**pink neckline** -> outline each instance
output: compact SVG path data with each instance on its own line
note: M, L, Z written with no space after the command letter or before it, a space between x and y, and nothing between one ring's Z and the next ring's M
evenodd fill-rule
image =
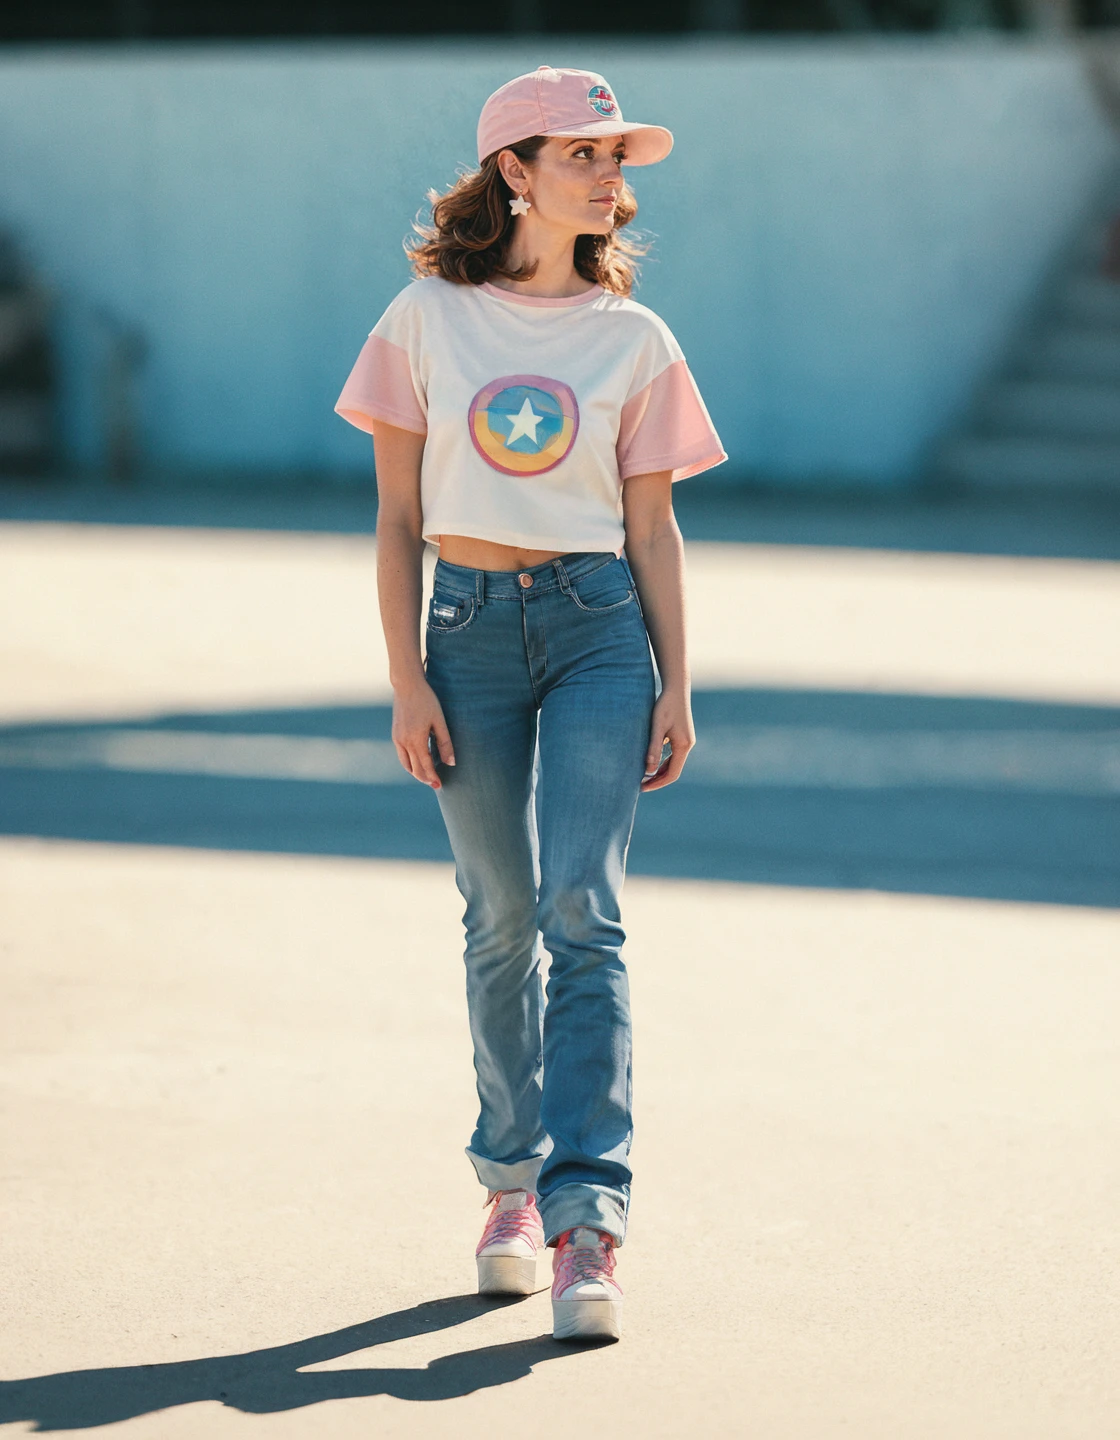
M498 287L488 282L482 282L479 288L496 298L520 305L540 307L564 307L575 306L591 302L604 293L603 286L597 285L587 292L576 296L552 298L517 294Z

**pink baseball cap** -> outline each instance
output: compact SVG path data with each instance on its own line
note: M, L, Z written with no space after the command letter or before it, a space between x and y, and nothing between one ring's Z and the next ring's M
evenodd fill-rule
M673 146L672 132L662 127L623 120L621 109L603 76L583 70L557 69L543 64L534 72L517 77L496 90L483 105L478 127L478 155L480 164L490 154L531 136L590 137L626 134L628 138L625 165L648 165L666 158Z

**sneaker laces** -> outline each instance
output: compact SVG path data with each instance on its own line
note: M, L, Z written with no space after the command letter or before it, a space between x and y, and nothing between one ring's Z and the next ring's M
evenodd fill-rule
M523 1206L503 1210L499 1208L502 1196L511 1192L498 1192L494 1199L494 1208L486 1224L480 1248L496 1243L505 1243L519 1238L532 1242L536 1239L534 1232L538 1223L533 1198L526 1193L526 1200Z
M595 1244L573 1245L569 1240L563 1246L558 1267L563 1271L564 1289L576 1284L612 1278L615 1264L612 1241L600 1237Z

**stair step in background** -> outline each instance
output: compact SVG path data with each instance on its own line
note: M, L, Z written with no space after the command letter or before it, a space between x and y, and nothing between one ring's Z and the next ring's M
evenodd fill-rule
M1101 191L1095 209L1063 256L1061 267L1043 286L1036 315L1018 334L1016 348L972 408L966 431L945 437L934 458L931 477L972 488L1009 487L1105 490L1120 494L1120 278L1112 273L1119 257L1110 254L1120 242L1120 187L1113 183L1107 196Z
M1096 382L1120 382L1120 329L1113 333L1110 329L1055 326L1036 335L1034 342L1021 357L1021 373L1029 377Z
M985 437L969 436L953 441L943 448L938 472L942 478L967 486L1108 489L1120 490L1120 443L1046 440L1030 437Z
M52 359L46 296L29 275L10 234L0 231L0 473L43 471L49 465L52 442Z
M1072 274L1057 290L1055 309L1063 321L1078 327L1114 327L1120 332L1120 282L1098 274Z
M1078 441L1120 441L1120 383L1114 384L1044 380L1008 380L995 386L980 408L978 423L985 436L1004 435Z
M1111 214L1105 213L1094 217L1084 228L1067 253L1066 264L1071 270L1077 268L1093 271L1099 271L1101 258L1108 242L1111 223ZM1120 194L1112 199L1110 210L1112 214L1120 213Z
M51 416L48 397L40 393L0 392L0 468L14 469L22 464L35 465L49 443Z

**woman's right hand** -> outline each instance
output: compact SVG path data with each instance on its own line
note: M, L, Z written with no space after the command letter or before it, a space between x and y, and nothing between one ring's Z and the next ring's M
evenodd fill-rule
M441 785L430 750L429 737L434 734L440 759L446 765L455 766L455 758L447 725L438 699L428 682L421 680L409 686L394 689L392 739L402 766L416 779L438 791Z

